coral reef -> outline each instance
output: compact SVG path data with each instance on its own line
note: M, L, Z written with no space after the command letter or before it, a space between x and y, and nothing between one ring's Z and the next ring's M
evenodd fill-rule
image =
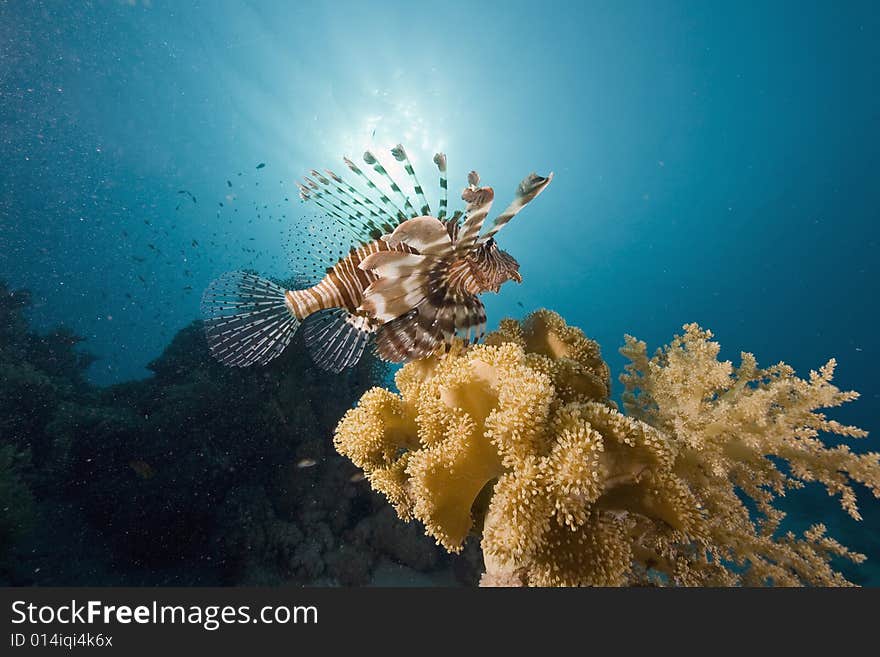
M273 366L239 371L219 366L209 355L199 322L184 328L150 366L154 376L104 389L88 385L84 373L92 358L77 349L78 338L61 329L40 336L29 329L25 316L29 295L0 286L0 582L17 585L98 585L331 583L358 585L370 582L375 564L384 559L425 571L446 567L448 557L416 527L402 527L348 461L334 452L331 440L333 426L364 390L382 380L386 371L375 358L366 358L346 376L328 375L313 367L302 345L295 342Z
M402 519L420 519L429 535L450 552L460 552L469 533L480 535L485 568L482 585L843 585L849 582L832 565L839 557L859 562L865 558L844 548L818 523L799 536L779 530L784 514L775 503L787 490L820 481L852 517L859 518L852 483L861 483L880 496L880 456L854 453L846 446L827 447L819 433L858 438L865 432L827 419L818 409L837 406L858 396L832 385L833 361L803 381L785 364L759 370L753 356L743 353L740 368L718 359L719 350L710 333L692 325L649 360L644 344L627 337L622 353L632 361L623 376L625 416L610 399L610 373L596 344L551 311L537 311L521 323L506 319L484 344L408 364L396 376L399 395L381 388L370 389L339 423L334 439L337 449L364 470L373 488L386 496Z

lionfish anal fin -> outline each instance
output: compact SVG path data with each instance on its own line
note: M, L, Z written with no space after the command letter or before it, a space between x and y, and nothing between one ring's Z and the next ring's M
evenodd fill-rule
M368 318L354 314L342 309L335 308L321 311L310 316L303 322L303 331L306 348L316 365L327 371L337 373L356 364L360 359L368 341L375 331L376 325Z

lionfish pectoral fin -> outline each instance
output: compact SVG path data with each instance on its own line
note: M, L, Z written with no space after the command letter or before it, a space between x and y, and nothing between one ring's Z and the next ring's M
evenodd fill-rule
M286 302L286 290L273 282L246 272L229 272L212 282L205 291L202 301L205 334L211 354L224 365L242 367L258 364L264 365L279 355L290 342L300 323L292 313Z
M461 295L454 300L454 333L464 338L468 342L477 342L484 336L487 318L484 305L479 298L473 295Z
M515 198L505 210L495 218L489 230L478 239L481 244L486 241L497 233L530 202L536 198L552 181L554 176L553 171L546 177L540 176L533 172L524 178L517 188Z
M338 373L357 364L363 353L366 345L375 330L374 326L368 318L351 313L342 309L327 309L309 316L303 323L303 334L306 347L313 361L319 368L334 373Z
M435 352L444 342L440 336L431 316L423 314L420 307L382 325L378 330L376 336L376 354L383 360L396 363L401 363L426 357Z
M541 193L552 181L555 173L551 172L545 177L532 172L522 180L517 189L517 196L526 199L526 202L531 201Z
M371 271L381 278L402 278L424 270L428 267L427 257L422 255L395 251L379 251L368 256L359 263L359 268L365 271Z
M471 248L476 241L478 237L484 221L490 210L494 199L494 190L490 187L476 187L472 185L463 191L462 198L466 203L466 217L459 233L457 247L465 250ZM475 172L471 173L476 176Z
M402 223L389 235L382 237L387 243L392 248L402 243L416 250L421 254L440 256L448 254L451 250L452 245L446 225L433 216L420 216L408 220Z
M380 278L375 281L365 290L361 304L358 311L380 322L386 322L391 321L407 313L421 304L425 300L427 284L422 276L413 275L405 278Z
M381 326L377 332L376 349L380 358L393 362L405 362L429 356L445 345L448 349L456 334L464 337L467 342L477 342L483 337L486 321L485 309L481 301L474 295L447 295L439 306L427 299L415 309Z

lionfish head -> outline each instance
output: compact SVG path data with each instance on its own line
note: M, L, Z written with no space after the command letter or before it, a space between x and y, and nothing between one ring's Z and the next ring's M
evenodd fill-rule
M514 280L518 283L522 283L522 277L519 271L519 264L516 259L507 252L499 248L494 238L489 238L475 249L474 255L473 268L482 290L498 292L502 284L510 280Z

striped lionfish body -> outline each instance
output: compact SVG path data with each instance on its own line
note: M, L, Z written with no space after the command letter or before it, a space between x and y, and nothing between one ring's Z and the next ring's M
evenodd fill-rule
M506 280L522 281L516 259L498 247L494 236L551 182L553 174L543 177L531 173L519 184L514 201L482 232L494 198L493 188L481 186L478 174L471 172L461 197L466 209L447 215L446 155L434 155L440 178L440 208L434 217L405 149L399 145L390 152L403 165L414 190L418 207L369 150L363 159L399 199L397 204L380 189L376 182L348 158L344 160L364 192L329 170L324 175L315 170L299 185L301 199L312 202L354 236L358 244L336 262L314 286L290 291L275 283L246 272L231 272L212 282L202 299L206 334L212 354L225 365L238 366L267 363L282 352L301 325L306 345L316 365L336 373L357 363L369 341L374 338L378 356L390 362L404 362L428 356L460 336L473 343L482 338L487 318L479 295L487 291L497 292Z

